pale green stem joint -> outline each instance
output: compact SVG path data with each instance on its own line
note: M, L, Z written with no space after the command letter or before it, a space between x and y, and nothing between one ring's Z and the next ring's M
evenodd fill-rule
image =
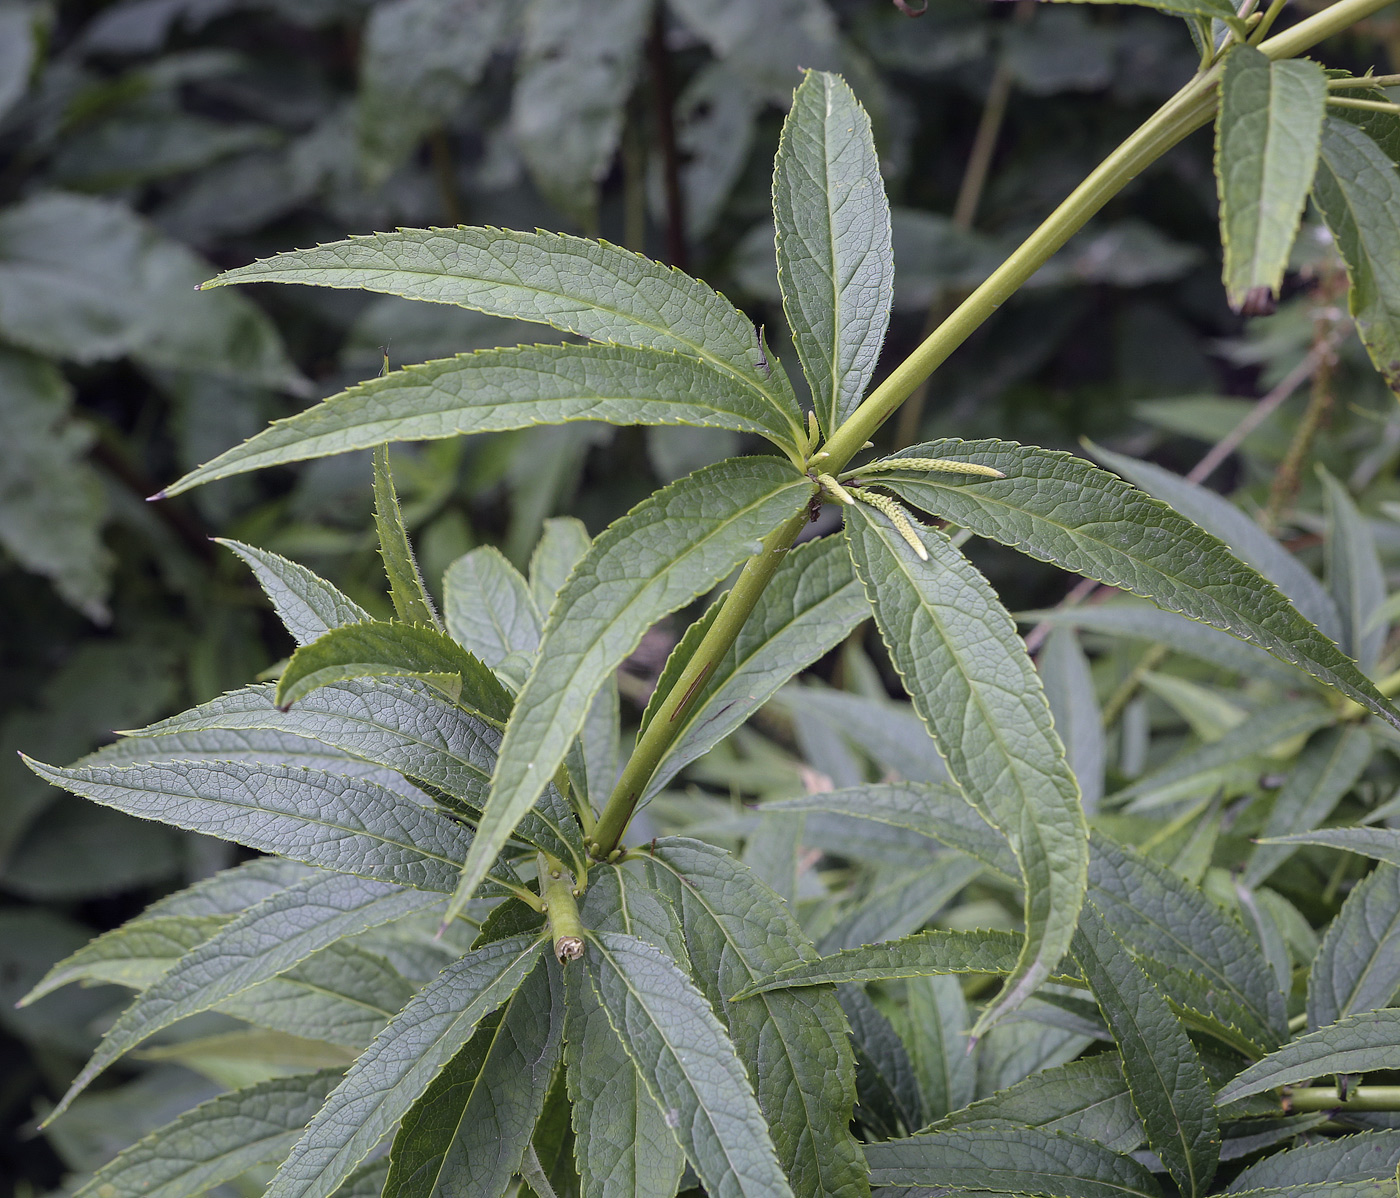
M561 963L579 959L584 953L584 927L579 913L573 876L563 864L548 854L540 853L537 857L544 913L546 917L555 955Z

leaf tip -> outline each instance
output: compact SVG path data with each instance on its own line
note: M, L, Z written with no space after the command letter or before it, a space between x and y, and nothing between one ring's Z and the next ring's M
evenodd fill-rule
M168 498L167 490L163 488L155 493L146 497L145 502L151 502L161 501Z

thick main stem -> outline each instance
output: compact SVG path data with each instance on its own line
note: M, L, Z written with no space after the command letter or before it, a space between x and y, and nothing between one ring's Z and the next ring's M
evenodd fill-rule
M1133 177L1211 118L1215 105L1219 66L1196 76L1097 167L1020 247L869 395L828 441L820 469L836 476L907 397ZM749 560L713 623L640 739L595 828L590 852L602 860L614 851L652 775L679 732L679 718L698 697L704 683L737 636L806 520L804 509L768 535L760 553ZM1386 6L1391 0L1342 0L1259 45L1259 49L1273 59L1293 56Z
M695 702L717 664L732 645L783 558L808 520L805 506L766 537L761 552L748 560L716 617L640 738L595 828L592 849L594 858L605 859L617 845L654 771L680 731L680 721L686 710Z
M1339 1110L1350 1111L1376 1111L1389 1112L1400 1111L1400 1086L1367 1086L1353 1088L1343 1100L1335 1087L1297 1087L1288 1092L1285 1101L1288 1110L1298 1113Z

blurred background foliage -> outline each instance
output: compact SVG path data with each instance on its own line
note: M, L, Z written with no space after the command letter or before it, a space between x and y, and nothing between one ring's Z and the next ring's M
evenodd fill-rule
M73 989L19 1012L10 1005L54 961L164 893L234 862L232 847L130 819L44 787L18 763L16 749L57 762L272 668L290 649L245 571L210 537L233 536L306 562L377 614L387 610L371 533L368 457L352 455L219 483L167 503L144 502L162 484L275 419L385 368L489 345L539 340L542 331L436 305L307 288L193 292L217 268L361 231L464 222L598 234L702 276L745 308L785 356L767 203L777 132L800 66L842 70L872 114L893 209L897 293L885 367L899 360L1106 153L1195 69L1185 25L1145 9L936 0L915 20L886 0L126 0L110 3L0 1L0 847L0 1194L43 1194L226 1083L227 1061L188 1069L154 1060L122 1089L88 1097L44 1140L31 1131L122 999L116 988ZM1209 138L1202 133L1144 174L959 352L884 434L891 439L994 435L1076 450L1081 436L1184 474L1251 411L1261 418L1207 476L1307 563L1347 579L1352 612L1377 610L1400 563L1400 412L1349 333L1344 279L1318 224L1306 227L1279 311L1246 324L1224 305ZM958 892L884 843L860 857L845 830L807 821L805 849L854 855L851 869L817 877L788 824L748 814L742 804L887 775L921 777L929 749L872 638L859 633L743 733L699 763L649 814L656 828L691 826L736 847L796 904L826 949L915 930ZM494 544L523 565L547 517L570 512L596 532L657 485L744 447L727 433L575 425L395 449L395 473L428 579L475 545ZM1226 735L1288 686L1242 659L1168 650L1127 618L1052 637L1041 658L1087 792L1095 798ZM1200 880L1226 834L1258 829L1296 740L1257 747L1157 796L1154 850ZM1036 1043L1010 1025L984 1054L985 1092L1062 1058L1075 1035L1043 1014ZM1014 610L1053 606L1074 580L991 546L971 547ZM1288 946L1306 954L1306 926L1329 917L1347 880L1323 853L1313 873L1296 875ZM1400 69L1400 16L1381 15L1325 52L1331 64ZM675 635L654 632L620 679L633 724ZM952 922L1004 923L1015 906L971 893ZM1356 794L1373 807L1394 791L1394 767L1373 761ZM1366 624L1353 641L1382 665L1386 627ZM1326 507L1316 462L1341 484ZM1209 802L1208 840L1186 830ZM1220 803L1249 801L1241 823ZM1131 816L1114 830L1140 842Z

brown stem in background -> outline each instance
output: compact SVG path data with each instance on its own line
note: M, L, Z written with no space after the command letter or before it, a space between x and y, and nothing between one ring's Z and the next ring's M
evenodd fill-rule
M111 434L99 425L99 435L90 453L91 459L124 487L143 500L155 493L157 489L155 482L129 460L120 447L113 443ZM162 502L152 506L159 519L169 526L183 544L199 559L208 563L217 557L209 531L180 504Z
M443 127L439 126L429 135L428 142L431 162L446 222L451 226L462 224L462 212L456 181L455 160L449 138Z
M670 57L665 38L665 20L660 3L655 6L647 47L657 136L662 156L662 170L666 207L667 256L670 264L682 270L687 269L686 226L674 117Z
M1310 400L1273 482L1261 523L1272 533L1301 488L1302 472L1316 435L1329 420L1334 402L1334 395L1331 385L1336 352L1328 350L1322 356L1313 375ZM1319 335L1314 348L1327 348L1328 340L1322 331L1325 322L1319 321Z
M1003 59L994 71L951 217L953 227L967 233L973 227L1005 119L1013 82L1012 72ZM928 394L929 380L925 379L901 408L895 434L897 448L905 447L917 441ZM922 339L926 339L940 326L963 296L949 295L936 300L928 309ZM1025 23L1033 14L1036 0L1019 0L1013 18L1017 23Z
M623 132L622 155L624 198L623 229L623 245L637 253L645 253L647 213L646 175L647 171L646 146L637 106L629 105L628 118Z

